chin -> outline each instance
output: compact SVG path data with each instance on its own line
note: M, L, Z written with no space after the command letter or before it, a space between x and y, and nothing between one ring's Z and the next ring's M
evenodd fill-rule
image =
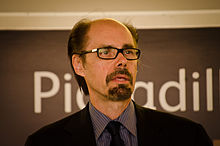
M131 98L132 93L132 89L130 87L129 88L127 84L120 84L116 87L112 87L114 88L109 89L108 94L108 99L112 101L123 101L128 99Z

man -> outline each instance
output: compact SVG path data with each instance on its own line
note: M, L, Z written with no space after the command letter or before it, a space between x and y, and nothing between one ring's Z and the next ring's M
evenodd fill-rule
M100 146L115 146L119 145L134 146L140 145L141 146L211 146L212 143L202 126L189 120L168 114L140 107L131 100L131 96L134 89L137 71L138 60L140 55L140 51L137 46L137 34L133 26L125 25L113 19L99 19L94 21L84 20L77 23L71 32L68 44L68 52L76 79L84 94L89 95L90 99L86 107L82 110L64 119L49 125L41 129L29 137L26 142L26 146L77 146L97 145Z

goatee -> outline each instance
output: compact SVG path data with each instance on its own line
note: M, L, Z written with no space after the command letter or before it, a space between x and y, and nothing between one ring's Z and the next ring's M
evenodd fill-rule
M110 89L109 88L108 95L109 100L114 101L122 101L130 98L132 94L132 92L131 88L127 87L129 86L124 84L119 84L118 86Z

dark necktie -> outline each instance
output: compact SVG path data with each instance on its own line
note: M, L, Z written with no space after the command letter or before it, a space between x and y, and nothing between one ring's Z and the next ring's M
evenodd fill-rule
M110 121L106 127L106 128L111 135L112 139L110 145L111 146L124 146L124 143L120 136L120 133L119 132L121 123L116 121Z

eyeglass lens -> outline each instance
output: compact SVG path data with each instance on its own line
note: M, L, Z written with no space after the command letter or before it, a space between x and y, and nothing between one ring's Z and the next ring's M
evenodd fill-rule
M98 56L101 58L111 59L112 57L112 59L116 57L117 54L118 56L118 50L120 53L123 49L123 52L122 52L125 58L130 59L137 59L139 56L139 51L137 49L131 48L124 49L108 48L99 48L98 51Z

